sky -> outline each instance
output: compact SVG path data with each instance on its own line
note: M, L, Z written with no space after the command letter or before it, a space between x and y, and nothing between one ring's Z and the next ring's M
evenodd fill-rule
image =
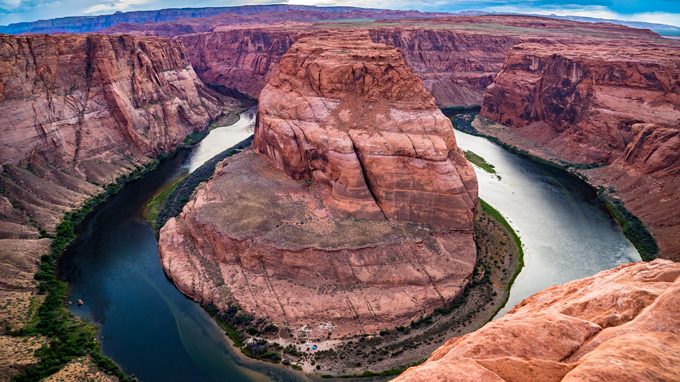
M250 4L282 3L327 6L336 5L396 9L415 9L423 11L433 11L456 12L466 10L481 10L485 11L582 16L623 20L652 22L680 26L680 0L521 0L373 0L369 2L362 0L206 0L179 1L175 0L0 0L0 25L16 22L70 16L108 14L118 11L149 10L166 8L189 7L230 6Z

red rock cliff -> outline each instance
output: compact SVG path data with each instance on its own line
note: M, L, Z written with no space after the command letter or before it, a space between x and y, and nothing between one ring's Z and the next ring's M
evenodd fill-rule
M371 219L385 218L431 224L458 230L471 230L478 189L474 172L456 145L450 122L439 110L419 79L411 73L398 51L385 45L370 43L364 31L349 34L321 36L317 34L300 40L284 57L261 93L254 147L268 156L274 165L295 179L312 178L330 188L324 202L337 214Z
M256 99L264 86L267 73L275 68L281 57L290 47L298 36L299 31L280 29L237 29L227 30L210 33L185 35L178 37L187 49L189 59L197 73L205 83L234 89Z
M102 191L104 185L148 162L157 154L176 148L189 133L206 128L210 119L219 115L225 107L235 106L235 102L210 91L200 81L193 70L180 43L165 39L132 37L119 35L64 35L58 36L36 35L17 37L0 34L0 257L3 266L0 272L0 305L13 307L0 313L0 335L5 342L22 341L17 337L4 337L5 328L18 329L27 316L30 304L36 293L34 276L41 256L48 252L50 241L41 232L52 233L64 213L77 207L88 198Z
M199 187L180 215L170 220L160 231L159 250L165 271L182 291L202 303L213 304L223 311L234 305L254 316L271 321L296 338L341 338L401 326L447 303L460 294L468 282L477 257L471 224L478 196L475 174L457 147L449 120L442 115L418 78L412 74L396 50L370 41L366 32L343 34L319 34L298 40L281 61L260 96L254 150L248 150L222 162L209 182Z
M564 162L601 165L605 167L581 172L595 184L610 188L623 199L627 207L647 224L659 243L661 255L670 258L680 258L680 215L676 207L680 201L680 153L680 47L676 44L658 42L645 44L639 42L631 44L548 45L524 44L514 47L494 84L487 89L481 115L508 127L504 129L486 129L490 132L537 155Z
M504 316L467 335L451 339L441 347L422 365L409 369L394 380L399 382L434 381L511 381L515 382L546 381L680 381L680 371L676 366L680 360L680 320L678 314L680 303L680 265L666 260L656 260L650 263L627 264L591 277L549 288L530 297L516 306Z

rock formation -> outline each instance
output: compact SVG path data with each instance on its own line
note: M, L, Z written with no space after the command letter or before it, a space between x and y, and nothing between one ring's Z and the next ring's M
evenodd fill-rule
M416 75L420 77L440 107L480 105L486 88L501 69L505 58L511 47L523 42L541 42L554 41L575 42L584 32L605 39L646 40L659 38L654 33L611 24L586 24L569 21L525 16L505 16L445 17L441 15L422 15L417 19L404 19L397 22L389 20L398 14L386 13L365 13L356 17L386 17L378 23L350 22L341 24L343 29L368 30L373 41L390 45L398 49ZM281 57L295 40L305 31L333 29L339 23L323 23L328 14L308 10L292 12L261 12L254 15L223 14L208 18L161 23L128 25L122 24L108 31L177 36L185 44L191 62L201 79L208 84L224 86L257 98L266 81L266 73L277 65ZM351 14L342 14L343 19Z
M28 339L4 336L6 329L18 329L23 325L36 291L34 276L42 255L48 254L51 240L45 236L52 233L66 211L79 207L88 198L103 191L103 187L151 160L156 155L176 148L189 133L206 128L210 120L220 115L223 109L236 106L236 102L211 91L201 83L192 68L180 43L165 39L96 35L64 35L58 36L36 35L19 37L0 35L0 172L0 261L4 264L0 273L0 305L7 307L0 316L0 337L19 350Z
M656 260L649 263L632 263L602 272L594 276L549 288L526 299L501 318L491 322L475 332L451 339L441 347L422 365L410 369L394 380L399 382L414 381L547 381L672 381L680 379L680 371L676 366L680 360L680 318L676 312L680 302L680 264L665 260Z
M182 35L178 37L185 47L188 53L188 57L197 73L204 82L211 85L234 89L253 98L257 98L265 83L266 76L278 63L282 55L286 53L298 36L299 31L270 28L250 28L244 27L210 33Z
M171 219L160 231L159 249L164 269L182 291L202 303L213 304L223 311L235 304L248 313L293 330L293 335L317 338L338 338L400 326L425 315L456 297L468 281L476 259L471 223L477 199L476 179L473 171L456 145L449 120L442 115L420 81L410 71L396 50L370 41L366 33L316 35L298 40L284 57L261 94L254 148L222 162L209 183L199 187L179 217Z
M589 166L606 166L595 170L582 171L594 184L613 189L624 201L627 207L647 224L659 243L662 257L680 259L680 217L675 208L680 202L679 188L680 184L680 107L680 45L657 42L637 45L612 43L605 45L595 44L580 45L524 44L514 47L494 84L487 89L481 115L508 127L484 130L535 154L552 160Z
M471 230L477 191L474 172L456 145L449 120L441 114L419 79L413 75L397 51L384 45L361 41L364 33L359 32L346 35L333 34L331 38L313 37L301 41L282 58L278 69L261 93L254 148L266 154L274 165L295 179L311 178L329 189L323 201L336 215L354 216L358 218L403 220L460 230Z

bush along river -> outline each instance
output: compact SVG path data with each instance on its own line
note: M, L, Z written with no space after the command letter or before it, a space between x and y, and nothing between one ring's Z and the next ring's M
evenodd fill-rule
M141 178L131 182L88 216L78 229L78 237L61 258L59 266L60 276L70 284L69 300L71 313L95 322L101 327L98 336L104 354L112 359L128 373L144 381L294 381L307 379L300 373L282 366L246 359L230 346L224 332L200 306L180 293L164 274L159 261L154 230L142 216L144 205L158 190L197 169L206 160L253 134L254 108L241 114L239 121L229 126L215 128L193 148L179 150L175 155L162 161L155 170Z
M130 183L90 214L78 228L78 236L59 261L60 276L70 284L69 308L73 314L97 323L103 352L129 373L144 381L296 381L317 379L284 366L248 359L231 346L222 329L200 305L185 297L164 274L159 261L154 227L148 221L158 222L157 228L167 217L177 213L190 192L184 191L211 174L211 166L226 155L225 151L251 135L254 123L254 108L241 114L239 121L231 125L215 128L193 148L180 150L173 156L163 160L154 171ZM458 144L477 162L495 174L476 168L480 186L480 196L497 209L519 233L524 247L524 267L514 283L504 311L530 295L550 285L588 276L621 263L640 259L638 254L598 201L595 192L579 179L567 173L516 155L485 139L455 131ZM145 204L164 194L154 211L145 210Z

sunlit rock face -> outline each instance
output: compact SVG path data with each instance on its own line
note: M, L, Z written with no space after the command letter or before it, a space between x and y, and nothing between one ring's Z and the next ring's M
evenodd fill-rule
M432 98L395 49L371 42L366 33L317 34L299 39L283 57L260 94L254 148L221 162L211 180L199 187L181 214L161 229L159 246L163 268L181 290L202 303L212 304L223 311L234 305L254 316L276 323L290 335L317 338L340 338L394 328L433 312L459 295L468 283L477 257L471 224L478 199L475 173L457 148L449 120L440 113Z
M526 299L501 318L470 334L452 339L440 348L422 365L410 369L394 380L399 382L414 381L552 381L670 381L680 379L680 372L675 366L680 360L680 322L677 312L680 301L680 265L667 260L656 260L649 263L627 264L591 277L549 288Z

